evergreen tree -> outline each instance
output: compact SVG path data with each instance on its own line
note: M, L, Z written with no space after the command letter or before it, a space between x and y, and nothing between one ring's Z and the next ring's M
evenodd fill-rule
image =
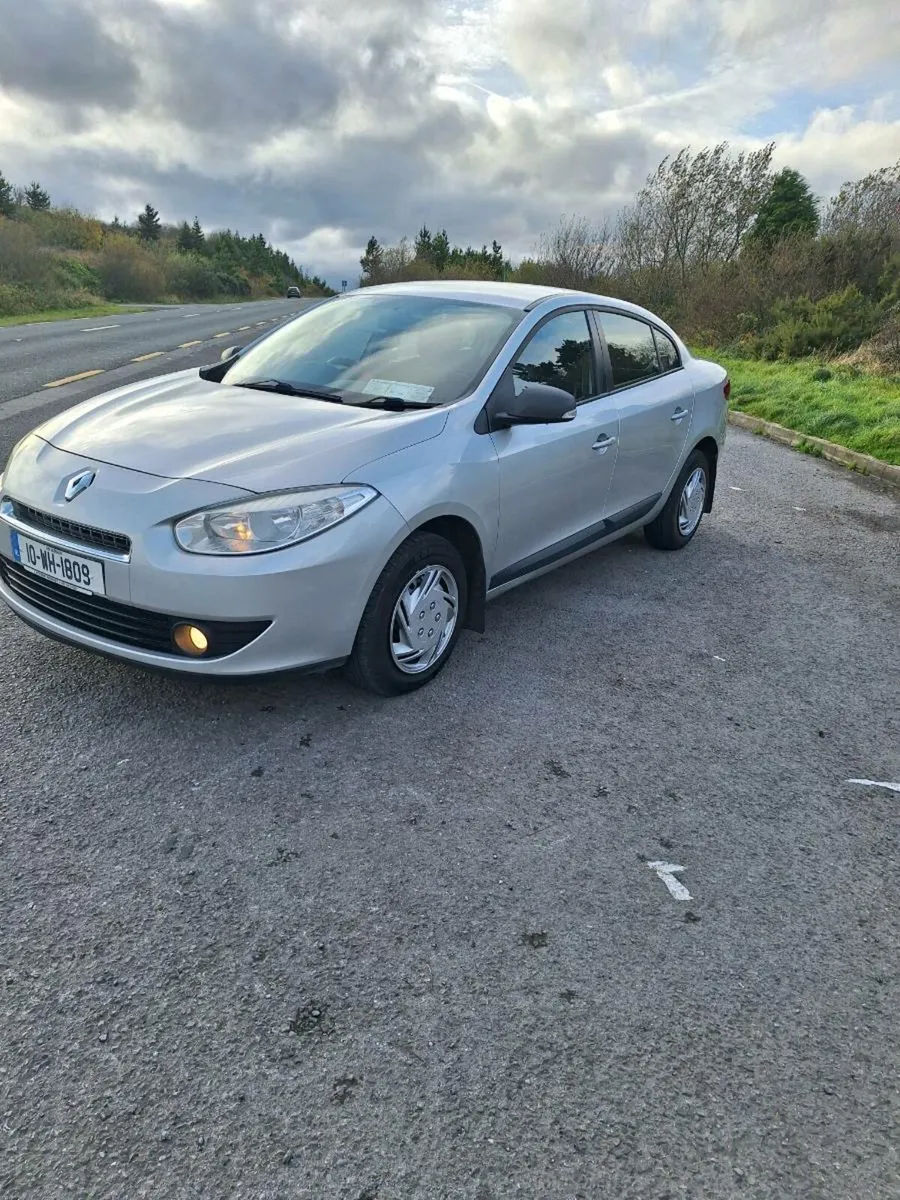
M51 203L49 193L44 189L40 185L37 181L33 181L25 192L25 199L28 206L32 211L46 211L50 209Z
M15 215L16 209L12 184L0 173L0 216L11 218Z
M360 261L364 282L371 283L376 282L383 265L384 255L383 249L377 239L373 235L368 241L365 252Z
M159 242L161 227L158 211L148 203L143 211L137 218L138 234L141 240L147 242Z
M189 253L194 250L194 241L191 226L185 221L180 225L176 241L177 248L180 252Z
M450 244L446 230L444 228L434 235L431 241L431 260L433 264L438 271L443 272L448 264L450 256Z
M415 242L415 258L422 262L432 263L433 255L432 237L430 231L423 225L422 229L418 232Z
M785 168L775 176L771 188L761 204L753 227L748 236L749 240L767 245L771 245L792 234L806 234L814 237L819 227L819 215L816 200L803 176L792 168Z
M203 250L205 245L205 235L197 217L196 215L191 230L193 249L199 252Z

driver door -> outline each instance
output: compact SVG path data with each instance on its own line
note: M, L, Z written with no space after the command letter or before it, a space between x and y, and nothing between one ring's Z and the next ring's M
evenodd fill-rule
M499 463L499 530L489 587L496 588L550 565L598 541L603 535L607 498L617 458L619 423L617 405L611 394L601 395L597 349L585 309L574 309L552 315L531 334L510 367L515 380L542 382L569 391L576 401L576 416L572 421L543 425L519 425L491 432Z

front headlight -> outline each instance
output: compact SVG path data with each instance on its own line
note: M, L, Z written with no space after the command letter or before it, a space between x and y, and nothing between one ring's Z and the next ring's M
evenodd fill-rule
M378 495L376 489L363 485L333 485L251 498L196 512L181 519L174 526L175 537L182 549L193 553L219 555L263 553L292 545L309 538L338 523L361 509Z

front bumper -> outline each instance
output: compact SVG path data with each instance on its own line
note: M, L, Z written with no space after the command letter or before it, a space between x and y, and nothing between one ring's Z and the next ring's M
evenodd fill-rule
M172 487L142 487L131 472L102 465L103 487L91 487L77 507L78 520L89 526L115 530L131 539L130 554L107 555L95 546L70 544L71 553L103 562L108 605L96 604L74 590L67 610L62 584L42 589L13 564L12 525L0 517L0 555L6 562L0 576L0 597L25 623L53 638L152 668L208 676L245 676L333 664L349 657L364 608L382 568L410 529L390 503L381 496L342 523L297 546L245 559L192 555L178 548L167 520L159 520L160 492L169 491L164 507L177 513L208 502L191 487L190 505L172 495L184 481L167 481ZM232 632L247 644L217 657L191 658L175 650L146 649L122 639L136 628L161 629L180 620ZM15 472L6 471L3 493L40 511L71 516L77 504L62 506L44 486L22 488ZM46 447L67 461L53 463L52 475L57 480L72 470L72 456ZM26 535L37 541L46 541L46 531L33 527ZM202 485L223 499L219 485ZM64 618L68 610L79 624Z

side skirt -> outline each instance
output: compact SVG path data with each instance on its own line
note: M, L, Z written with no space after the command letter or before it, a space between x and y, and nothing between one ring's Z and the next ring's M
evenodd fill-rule
M567 558L588 550L623 529L639 521L653 510L661 497L659 493L556 543L505 568L492 577L488 588L489 592L504 586L533 573L547 568Z

